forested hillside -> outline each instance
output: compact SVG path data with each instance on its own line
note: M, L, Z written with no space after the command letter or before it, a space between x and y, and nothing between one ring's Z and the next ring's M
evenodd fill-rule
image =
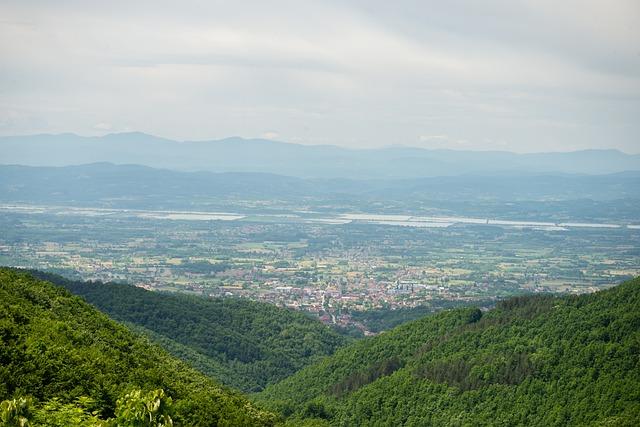
M142 415L156 417L157 425L168 425L168 417L172 418L174 425L190 426L237 425L265 426L274 424L275 415L257 408L240 395L226 389L172 357L157 346L138 336L67 291L22 272L0 268L0 401L5 400L0 407L0 425L21 425L20 420L30 420L32 425L66 426L73 425L116 425L99 422L108 418L126 420L122 425L150 425L150 417L137 423Z
M433 299L432 301L415 307L404 307L391 310L389 309L377 309L362 311L353 311L349 313L353 319L363 324L370 331L377 333L391 329L404 323L422 318L426 316L432 315L440 311L468 306L469 302L463 301L440 299ZM495 305L495 301L487 299L476 302L477 306L484 307Z
M636 426L640 412L640 278L595 294L563 297L543 296L519 297L504 301L486 313L474 308L455 309L404 324L378 336L353 342L254 396L257 405L213 382L63 289L23 272L0 268L0 401L0 425L14 425L22 416L31 420L33 425L78 425L107 426L139 424L116 421L144 414L155 417L154 425L166 425L165 415L176 425L275 425L281 412L288 418L287 425L385 426L532 425L587 425ZM79 289L98 302L115 305L141 319L146 312L146 332L168 342L205 366L214 359L195 349L207 333L189 329L187 321L200 322L215 305L229 336L218 356L232 354L239 358L251 355L262 344L287 346L269 355L295 358L313 348L315 328L296 324L297 316L283 318L292 329L282 328L277 335L260 330L275 325L259 304L237 305L241 301L220 301L181 296L176 298L127 286L66 282L66 286ZM191 331L184 337L169 338L150 329L172 310L184 313L162 327ZM232 371L242 363L220 359L213 367ZM278 366L247 361L246 366ZM244 336L239 330L254 332ZM263 405L273 412L258 408Z
M601 425L634 426L640 418L640 278L611 289L588 295L563 297L539 296L514 298L500 303L497 308L486 313L473 309L459 309L424 318L398 327L377 337L362 340L339 350L333 355L266 389L257 398L288 415L293 420L312 416L331 425L348 426L505 425Z
M283 379L320 358L333 353L335 349L347 343L348 339L325 325L301 313L279 308L269 304L231 298L215 299L184 295L153 292L125 284L106 284L66 280L58 276L35 273L63 286L118 321L127 322L140 331L145 333L171 353L187 362L192 366L227 385L249 392L261 390L267 385Z

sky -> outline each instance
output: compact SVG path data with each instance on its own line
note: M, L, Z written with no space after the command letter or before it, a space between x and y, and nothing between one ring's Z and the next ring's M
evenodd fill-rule
M358 148L398 145L434 148L528 152L610 148L640 154L640 0L382 1L378 0L268 1L57 1L3 0L0 4L0 135L71 132L86 135L138 131L179 140L214 139L235 136L272 139L303 144L327 144Z

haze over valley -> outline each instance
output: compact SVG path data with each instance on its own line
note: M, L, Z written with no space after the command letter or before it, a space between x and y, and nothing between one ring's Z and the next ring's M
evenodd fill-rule
M55 2L7 0L0 4L0 309L0 427L112 427L581 426L635 427L640 417L640 15L637 0L590 1L332 1L77 1Z

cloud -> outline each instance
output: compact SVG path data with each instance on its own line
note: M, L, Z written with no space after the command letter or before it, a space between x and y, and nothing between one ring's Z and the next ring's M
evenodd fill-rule
M423 142L436 141L444 141L448 140L448 139L447 135L422 135L419 137L419 141Z
M113 130L113 124L101 122L96 124L92 127L96 130L105 131L109 131Z
M467 140L469 149L493 147L488 141L508 141L508 148L517 151L554 150L564 146L617 148L638 152L640 104L640 4L635 0L568 0L560 4L549 0L486 1L454 0L450 2L405 0L399 3L379 0L264 2L184 1L99 2L74 0L61 3L10 0L0 3L0 39L13 41L0 44L3 65L0 69L0 117L13 110L30 117L40 117L49 132L95 133L95 124L126 123L131 128L177 139L217 138L232 135L260 135L277 122L279 135L296 135L304 144L318 141L355 147L419 143L425 128L453 138L427 140L455 148L458 140ZM0 128L2 134L37 131L28 119Z
M270 140L276 139L279 137L279 133L274 131L267 131L261 134L261 138L268 139L272 139Z
M418 145L423 148L444 149L470 149L474 148L474 144L470 140L453 137L446 135L422 135L418 137ZM486 139L482 141L482 148L485 149L494 148L497 144L493 141Z

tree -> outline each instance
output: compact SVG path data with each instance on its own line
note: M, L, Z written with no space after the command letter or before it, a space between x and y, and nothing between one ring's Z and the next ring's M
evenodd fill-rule
M123 398L118 399L115 412L117 425L124 427L170 427L174 425L170 415L172 411L172 399L165 395L164 390L160 389L151 391L145 394L139 389L126 394Z
M20 398L9 400L5 400L0 403L0 425L4 427L30 427L29 419L32 414L32 407L33 403L31 399L27 397L20 397Z

